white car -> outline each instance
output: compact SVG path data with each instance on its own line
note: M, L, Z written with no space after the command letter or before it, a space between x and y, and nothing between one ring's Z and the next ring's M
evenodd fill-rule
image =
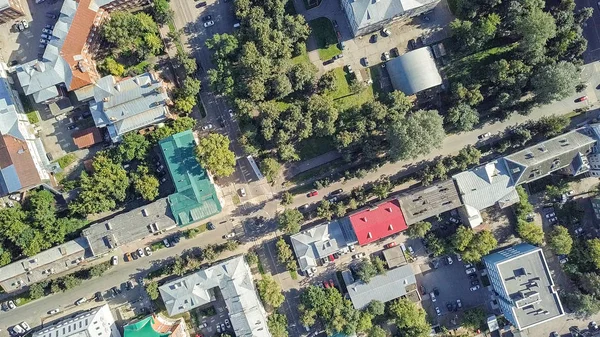
M12 194L14 195L10 195L9 198L10 199L16 201L20 201L21 199L20 195L18 194Z
M388 53L387 51L383 53L383 59L386 61L390 59L390 56L389 51Z
M432 301L432 302L436 302L437 300L435 295L434 292L432 292L430 293L430 297Z
M470 291L476 291L480 289L480 285L477 285L470 287Z
M453 261L451 257L449 255L448 257L447 255L446 260L448 264L448 265L452 265L453 263Z
M203 24L205 28L212 26L215 24L213 20L209 20L211 21L208 21Z
M55 308L48 312L48 314L52 315L57 313L61 311L60 310L59 308Z
M354 73L354 70L353 70L351 65L347 65L347 72L351 74Z
M482 140L490 137L492 135L490 134L492 133L489 132L485 133L481 135L478 136L479 139Z
M152 249L151 251L150 247L145 247L145 249L144 247L145 253L147 256L151 256L152 254Z
M75 302L76 307L77 306L82 304L86 302L87 302L87 298L83 297L79 299Z
M439 307L435 307L436 314L439 316L441 316L441 311Z
M233 109L229 109L228 112L230 116L232 119L233 120L235 120L235 116L233 112Z
M473 268L473 265L471 264L465 264L464 266L466 269L471 268Z
M138 257L142 257L145 256L144 252L142 248L138 248L137 251L137 253Z
M462 303L460 299L458 299L456 300L457 306L458 308L462 308Z
M366 257L366 254L363 252L359 252L361 253L358 253L352 256L353 259L361 259Z
M229 239L235 237L235 233L232 232L232 233L227 234L222 237L225 239Z
M469 268L465 270L466 274L468 275L474 273L476 273L476 269L474 268Z
M549 218L555 217L556 214L553 212L551 213L549 213L545 215L547 219L551 219Z
M26 331L19 325L15 325L14 327L13 325L13 329L16 334L22 334Z
M169 248L170 246L169 241L165 238L163 241L163 242L165 246L165 247Z
M391 32L386 28L382 30L382 34L386 37L391 36Z
M119 261L117 256L112 256L111 261L111 263L113 266L118 265L118 261Z
M213 128L213 125L212 124L208 124L202 127L203 130L208 130Z
M16 306L15 303L11 300L10 299L7 303L9 309L13 309L17 307Z
M414 249L410 246L407 247L409 253L412 255L415 255Z
M350 252L354 252L355 250L355 246L353 245L349 245L348 247Z
M31 327L24 321L19 324L25 331L27 331L31 330Z
M459 255L461 254L456 253L456 257L459 262L463 261L462 260L461 256Z
M246 193L245 188L240 188L239 193L240 191L240 196L243 197L247 196L246 195Z

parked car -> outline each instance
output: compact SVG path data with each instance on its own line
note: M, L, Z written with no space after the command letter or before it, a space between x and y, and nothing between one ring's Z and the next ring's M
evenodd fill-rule
M212 21L212 17L211 15L207 15L202 18L203 22L205 22Z
M482 134L478 136L478 139L482 140L490 137L491 135L491 133L489 132Z
M462 262L462 258L461 258L460 254L456 253L456 255L457 261Z
M578 98L574 101L577 102L582 102L588 100L588 96L583 96Z
M137 250L137 254L140 258L141 257L145 256L144 252L142 248L138 248Z
M457 308L462 308L462 303L460 299L458 299L456 300Z
M18 325L13 326L13 331L17 334L21 334L25 333L25 331L21 326L17 324Z
M328 195L334 196L332 195L337 195L343 193L343 189L338 189L333 191Z
M79 299L75 302L76 307L77 306L78 306L86 302L87 302L87 298L83 297Z
M439 307L435 307L436 314L439 316L441 316L441 311Z
M480 289L480 285L476 285L471 287L470 286L470 291L478 291L476 290Z
M346 68L348 73L350 74L354 73L354 70L353 70L351 65L347 65Z
M452 265L453 263L453 261L451 257L449 256L447 256L446 259L446 261L448 265Z
M471 285L474 286L479 285L479 280L477 279L475 279L471 281Z
M396 242L391 242L389 243L385 245L384 244L384 248L391 248L395 246L396 246Z
M369 62L367 57L363 57L361 60L361 64L362 63L364 67L368 67L369 66Z
M551 213L549 213L544 216L548 219L549 219L553 217L555 217L556 214L553 212Z
M145 254L148 256L151 256L152 255L152 251L150 247L145 247L144 250L145 250Z
M116 256L112 256L111 261L111 265L114 265L112 266L118 265L118 257Z
M473 265L471 264L465 264L464 266L466 269L473 268Z
M10 299L7 303L7 305L9 309L10 310L16 308L16 307L15 303L11 300Z
M242 197L246 197L246 193L245 188L244 189L243 187L239 189L240 196Z
M212 21L203 22L205 23L203 24L205 28L207 28L213 26L215 24L214 21L210 20Z
M414 248L413 250L412 246L408 246L407 248L409 253L412 255L415 255Z
M433 291L430 293L430 297L432 301L432 302L436 302L437 300L435 295Z
M130 280L128 280L126 284L126 289L129 290L133 289L134 287L134 285L132 281Z
M56 314L56 313L60 312L60 309L58 308L56 308L51 310L47 313L50 315Z
M378 39L378 35L377 34L373 34L370 39L371 44L372 43L376 43Z
M384 37L387 37L391 36L391 32L386 28L383 28L381 32Z
M102 293L99 291L95 293L95 298L96 302L99 302L103 300Z
M408 43L409 50L413 50L416 49L417 45L416 47L416 41L414 39L410 39L408 42Z
M125 255L125 260L130 262L131 261L133 260L132 256L130 252L126 252Z
M476 269L474 268L469 268L465 270L465 271L467 275L471 274L476 273Z
M355 259L361 259L366 257L366 254L363 252L362 252L352 255L352 258Z
M202 125L202 130L209 130L213 128L213 125L212 124L208 124L203 126Z
M216 327L217 333L221 333L221 329L220 324L217 324Z
M211 222L210 221L207 225L208 230L214 230L215 228L214 224Z
M388 61L390 58L390 53L387 51L386 51L382 54L382 58L384 61Z
M354 252L355 250L355 246L353 245L349 245L348 248L350 252Z
M111 289L111 290L114 295L115 296L116 296L121 293L121 291L118 287L114 286Z
M224 239L229 239L235 237L235 233L231 232L233 233L229 233L223 236Z
M225 319L225 324L227 328L228 329L232 328L231 327L231 324L229 319Z
M316 190L314 190L308 193L308 197L318 196L316 195L318 195L318 191Z

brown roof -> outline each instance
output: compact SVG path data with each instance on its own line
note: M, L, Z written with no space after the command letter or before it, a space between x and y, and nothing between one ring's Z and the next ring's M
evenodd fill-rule
M29 188L40 184L41 180L26 142L18 139L10 135L3 135L0 139L0 168L4 169L10 165L14 165L16 171L22 188Z
M91 55L87 53L86 43L90 34L94 28L94 23L97 16L100 17L105 13L101 9L97 11L90 8L91 0L80 0L74 17L60 52L61 55L69 65L72 71L73 76L68 90L75 90L95 82L99 76L91 59Z
M97 127L91 127L86 129L74 132L72 135L74 142L80 150L81 149L86 148L98 143L102 141L103 139Z

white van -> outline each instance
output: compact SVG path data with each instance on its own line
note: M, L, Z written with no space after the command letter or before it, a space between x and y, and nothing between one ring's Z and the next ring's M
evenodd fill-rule
M240 23L238 22L234 24L233 27L236 28L240 28Z

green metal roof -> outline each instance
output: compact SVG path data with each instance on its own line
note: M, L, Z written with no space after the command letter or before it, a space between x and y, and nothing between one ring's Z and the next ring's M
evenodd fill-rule
M196 144L191 129L163 139L159 143L171 177L175 185L176 193L172 194L168 197L170 208L175 219L179 226L184 226L219 213L222 209L216 193L215 187L210 180L205 169L198 162L195 155L195 150Z
M154 320L152 316L149 316L144 319L138 322L124 326L124 337L167 337L172 333L160 333L153 329L152 325L154 324Z

